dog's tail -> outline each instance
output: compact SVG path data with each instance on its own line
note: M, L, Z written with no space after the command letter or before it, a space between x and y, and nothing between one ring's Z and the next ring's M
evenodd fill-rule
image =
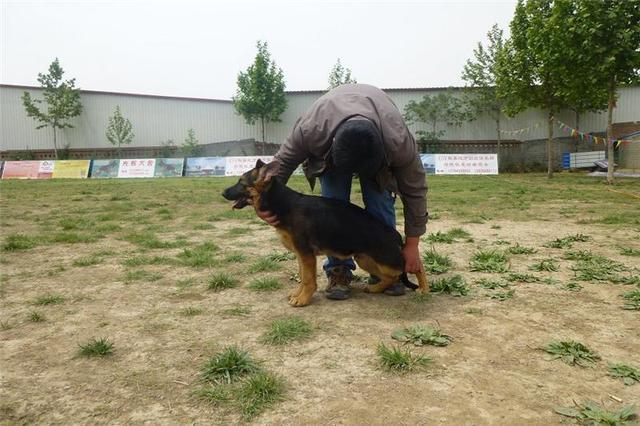
M403 284L407 287L413 290L415 290L419 288L419 286L410 281L408 277L406 272L403 272L401 276L400 277Z

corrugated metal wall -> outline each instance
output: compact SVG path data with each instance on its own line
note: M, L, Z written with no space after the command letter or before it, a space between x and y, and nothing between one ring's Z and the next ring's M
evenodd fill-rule
M61 146L67 143L73 148L99 148L110 147L105 135L108 119L118 104L124 116L130 119L134 128L134 146L156 146L168 139L173 139L176 144L181 144L189 128L194 128L200 143L207 143L250 138L261 139L259 125L247 125L241 117L236 114L230 101L204 100L90 92L82 92L82 101L84 108L83 114L74 120L75 128L62 130L59 140ZM0 86L0 150L33 149L52 149L52 137L50 129L35 130L36 122L26 116L20 98L25 88ZM282 117L282 123L269 123L266 130L267 140L271 142L282 142L287 136L297 119L323 92L294 92L287 94L289 105ZM458 126L441 126L446 132L443 139L452 140L496 140L495 122L486 117ZM528 110L512 119L504 116L502 128L506 130L525 128L539 124L528 132L518 136L521 140L546 138L546 113L539 110ZM640 86L621 89L618 107L614 112L614 122L640 121ZM437 93L440 89L426 90L392 89L387 91L401 111L411 99L419 100L423 95ZM589 113L581 117L581 131L605 131L606 113ZM574 125L574 115L570 112L558 113L558 118L569 125ZM426 125L410 125L412 131L426 129ZM39 97L39 89L28 89L34 96ZM511 139L512 135L504 134L502 139ZM556 136L564 135L556 128Z

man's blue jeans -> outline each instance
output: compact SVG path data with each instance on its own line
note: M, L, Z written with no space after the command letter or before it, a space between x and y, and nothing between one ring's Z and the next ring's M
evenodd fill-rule
M395 228L396 223L394 203L396 198L386 189L381 192L377 189L376 183L372 180L360 179L362 195L366 211L373 216L384 223ZM341 173L334 170L330 170L320 175L321 189L321 193L323 197L338 199L346 201L350 201L350 196L352 184L352 174ZM348 267L352 271L356 267L353 259L342 260L329 256L323 265L325 273L331 268L340 265Z

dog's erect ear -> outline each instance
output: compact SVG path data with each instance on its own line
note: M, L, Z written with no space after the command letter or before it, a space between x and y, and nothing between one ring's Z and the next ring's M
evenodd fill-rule
M261 159L258 159L256 163L255 168L258 169L262 168L265 164Z

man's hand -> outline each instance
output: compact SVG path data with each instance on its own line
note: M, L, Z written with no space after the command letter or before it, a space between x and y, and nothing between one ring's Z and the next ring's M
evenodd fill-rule
M415 273L419 272L424 268L420 259L419 248L419 237L407 237L405 244L402 250L402 254L404 258L405 262L405 272L410 273Z

